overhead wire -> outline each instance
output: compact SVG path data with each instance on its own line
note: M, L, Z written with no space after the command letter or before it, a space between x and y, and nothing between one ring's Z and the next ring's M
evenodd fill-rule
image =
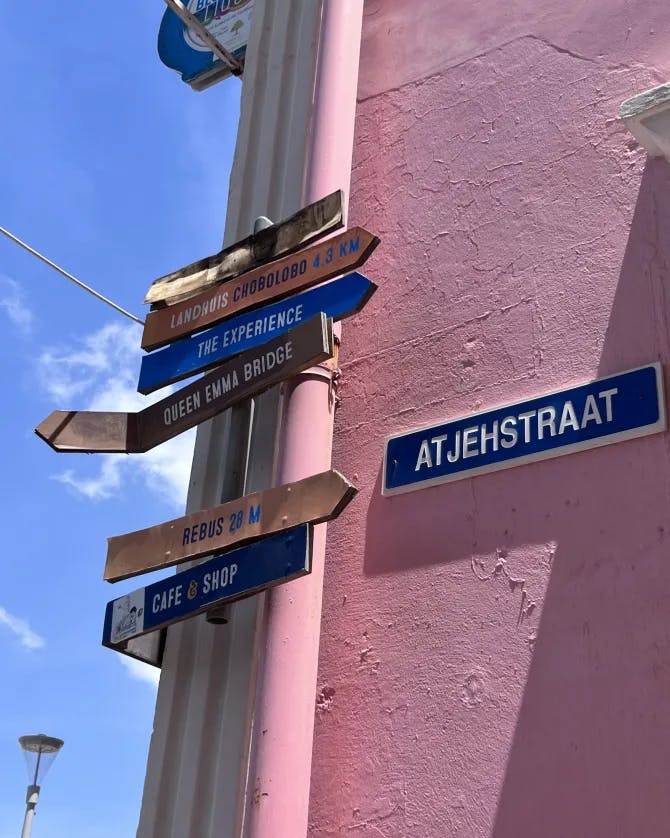
M101 301L105 303L126 317L141 325L144 325L144 321L127 311L74 276L62 268L3 227L0 226L0 232L11 240L69 280Z
M192 15L181 0L165 0L166 5L197 33L218 58L226 64L234 75L241 76L243 64L222 46L200 21L196 16ZM137 317L95 290L80 280L3 227L0 226L0 232L15 243L72 282L99 300L105 303L121 314L140 325L144 325L144 321Z

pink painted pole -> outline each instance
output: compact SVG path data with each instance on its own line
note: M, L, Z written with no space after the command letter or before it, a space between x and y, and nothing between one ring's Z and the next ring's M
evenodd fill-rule
M326 524L315 528L312 575L268 593L265 623L266 640L254 718L254 746L249 779L249 798L245 828L246 838L300 838L307 833L311 765L324 567ZM363 0L324 0L311 144L304 198L305 205L341 187L348 194L350 181L363 7ZM317 368L302 374L289 384L285 400L285 426L279 483L294 481L330 467L333 423L331 372Z

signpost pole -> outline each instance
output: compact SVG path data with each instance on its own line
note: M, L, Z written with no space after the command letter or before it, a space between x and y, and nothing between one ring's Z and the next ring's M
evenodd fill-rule
M200 616L168 628L137 838L182 838L188 834L202 838L239 838L243 833L245 802L254 791L247 782L250 729L260 656L259 627L265 594L230 605L226 626L214 626ZM231 175L226 228L226 243L238 242L261 211L281 219L303 207L304 166L308 151L308 130L314 91L314 71L322 6L312 0L295 0L285 4L256 0L252 17L235 159ZM278 409L278 387L254 400L254 417L244 416L245 407L233 409L199 427L190 482L187 512L209 508L222 500L241 495L241 468L247 471L247 491L268 488L276 481L274 458ZM250 457L239 464L235 446L248 438L251 417L254 425Z
M244 838L302 838L307 832L312 751L324 567L326 524L315 526L311 575L291 584L290 590L273 590L266 595L264 661L257 692L250 772ZM363 6L363 0L324 0L307 184L304 201L341 186L347 195L350 180ZM284 435L280 459L279 484L299 479L330 467L334 404L332 374L318 368L303 373L285 386Z
M248 489L247 483L248 483L250 460L252 455L251 444L251 435L253 432L253 423L250 422L248 428L249 436L247 450L247 459L242 479L239 483L239 489L237 497L244 495ZM213 625L229 623L229 606L224 605L219 607L210 609L207 615L207 621ZM266 228L272 226L272 221L265 216L260 215L255 219L252 232L257 233Z

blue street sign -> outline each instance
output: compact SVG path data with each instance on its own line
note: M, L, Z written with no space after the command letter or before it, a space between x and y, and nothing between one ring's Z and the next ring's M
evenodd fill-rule
M390 495L419 489L488 472L659 432L666 429L665 407L661 364L655 363L650 365L507 406L474 414L441 424L392 436L386 442L382 487L382 494Z
M340 278L273 304L229 319L198 334L184 338L142 357L138 391L145 394L218 364L225 359L262 344L286 332L300 323L321 312L338 321L360 310L378 287L359 272L353 272Z
M224 62L214 56L212 52L182 21L173 11L166 9L159 29L158 44L159 57L164 64L180 73L183 80L197 90L201 90L231 74ZM253 7L253 0L189 0L184 5L234 57L242 60L245 56Z
M114 647L130 639L196 615L210 608L275 585L289 581L311 572L312 525L302 525L225 553L187 570L113 600L107 604L103 634L103 645Z

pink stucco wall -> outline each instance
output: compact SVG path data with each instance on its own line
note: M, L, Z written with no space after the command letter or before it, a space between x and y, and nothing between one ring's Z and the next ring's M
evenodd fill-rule
M670 78L670 12L665 4L619 0L528 0L465 2L379 0L366 4L350 221L381 235L382 246L364 269L381 287L364 312L344 325L342 403L337 415L333 464L359 484L360 496L329 530L311 795L310 836L364 838L537 838L665 838L670 832L670 444L666 433L389 498L379 494L384 437L655 361L670 364L670 165L648 160L616 118L620 101Z

